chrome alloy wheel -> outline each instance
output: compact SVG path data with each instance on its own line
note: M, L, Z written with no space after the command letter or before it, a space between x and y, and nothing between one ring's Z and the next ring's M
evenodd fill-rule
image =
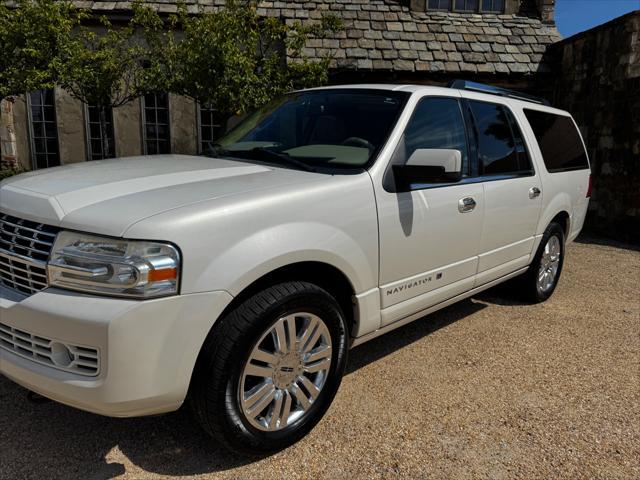
M241 374L239 387L240 407L245 418L254 427L263 431L279 431L304 416L318 397L326 381L331 364L332 352L331 336L325 322L316 315L303 312L288 315L277 320L261 337L251 352Z
M555 283L560 263L561 255L561 249L559 237L552 235L548 240L544 248L540 262L540 266L538 274L537 287L540 292L545 293L552 289Z

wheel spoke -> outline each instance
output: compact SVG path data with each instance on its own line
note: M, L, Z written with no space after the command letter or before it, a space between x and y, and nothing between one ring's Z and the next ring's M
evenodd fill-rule
M304 348L308 341L311 336L319 327L319 323L316 317L309 317L304 330L301 337L300 336L299 344Z
M263 397L250 409L248 413L254 417L254 418L262 412L274 399L276 393L275 388L272 387L268 393Z
M273 395L275 395L275 389L272 383L268 382L258 385L250 390L247 397L243 399L243 402L246 410L250 413L254 412L259 413L265 407L267 403L262 406L262 409L256 412L256 408L266 399L273 399Z
M302 418L319 396L327 380L332 360L332 341L330 332L323 320L315 314L299 311L284 315L263 332L255 344L243 369L239 386L239 406L244 417L253 427L263 431L280 431L290 423Z
M286 340L286 336L284 323L287 319L280 319L276 324L272 332L274 336L274 342L276 346L277 351L281 353L287 353L288 349Z
M293 394L304 411L307 411L308 409L311 405L311 403L302 390L299 386L295 385L290 388L293 390Z
M305 365L304 370L309 373L313 373L322 371L328 369L331 363L331 359L329 358L325 358L315 363Z
M287 425L289 416L291 411L292 398L288 390L284 390L283 393L284 401L282 406L282 410L280 414L280 418L279 427L281 428Z
M252 354L252 360L260 361L266 363L270 365L274 365L277 361L277 356L272 353L266 351L259 348L256 348Z
M322 328L318 325L314 332L313 333L310 337L305 343L301 343L302 347L301 346L302 351L306 353L313 349L318 341L322 333Z
M331 358L332 351L330 346L326 345L327 346L322 346L308 353L305 359L305 363L312 363L322 359Z
M271 378L273 374L273 369L269 367L261 366L250 363L245 367L245 374L249 376L263 377L267 378Z
M546 274L546 269L542 267L539 273L538 280L539 283L543 282L543 280Z
M297 347L296 320L294 316L290 316L285 319L287 326L287 330L289 342L289 351L294 351Z
M304 375L299 376L299 380L304 386L307 391L311 397L312 400L315 400L320 392L320 391L316 386L309 378Z
M270 430L274 430L278 427L278 423L281 418L280 418L283 402L284 392L280 391L275 394L275 401L272 408L272 412L270 420L268 425Z

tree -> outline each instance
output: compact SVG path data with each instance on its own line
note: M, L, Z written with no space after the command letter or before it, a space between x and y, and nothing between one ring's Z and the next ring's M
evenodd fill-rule
M59 73L59 84L75 98L98 109L102 135L102 149L105 159L113 155L107 130L108 114L114 108L121 106L146 92L145 84L147 77L144 68L144 63L147 56L145 48L135 37L135 30L131 25L115 26L105 17L100 17L98 29L82 25L72 33L64 51L56 61L56 69Z
M325 15L320 22L304 25L298 21L286 23L279 19L259 16L255 1L228 0L223 8L209 13L189 14L185 5L179 5L178 13L165 22L153 10L135 5L136 21L142 28L147 45L151 53L148 71L156 81L158 87L193 99L203 105L210 105L218 111L222 126L231 117L263 105L277 96L294 89L321 85L327 81L331 54L313 59L304 54L304 48L311 38L322 38L334 34L342 28L341 21L336 16Z
M84 15L75 9L71 2L51 0L17 0L14 6L8 8L5 1L0 2L0 100L5 99L12 101L16 97L30 91L53 87L56 83L57 73L53 65L66 44L71 32Z

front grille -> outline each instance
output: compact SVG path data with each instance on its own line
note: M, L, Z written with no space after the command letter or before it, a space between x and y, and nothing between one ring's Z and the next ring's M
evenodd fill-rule
M0 213L0 283L8 287L26 294L33 294L47 287L46 264L54 243L58 228Z
M99 357L97 349L59 342L29 333L0 323L0 347L25 358L62 370L86 376L96 376L99 372Z

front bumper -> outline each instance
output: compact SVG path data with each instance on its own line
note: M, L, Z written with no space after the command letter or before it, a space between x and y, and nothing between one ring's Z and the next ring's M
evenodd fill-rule
M54 400L78 408L103 415L119 417L137 416L161 413L177 409L184 401L198 353L212 325L233 298L223 291L184 295L141 301L91 296L51 288L27 297L18 297L0 285L0 323L31 334L69 344L90 346L98 350L100 358L100 372L92 378L41 364L0 347L0 373L29 389Z

